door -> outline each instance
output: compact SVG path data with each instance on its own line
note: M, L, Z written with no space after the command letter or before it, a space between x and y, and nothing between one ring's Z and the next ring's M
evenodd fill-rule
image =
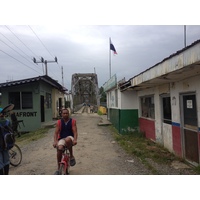
M183 137L182 136L183 142L183 151L185 159L192 163L199 163L199 159L198 140L198 125L197 114L196 95L194 94L184 94L181 99L182 101L182 114L183 112L182 121L183 127L182 131Z
M41 118L41 122L44 122L45 120L45 113L44 110L45 112L44 104L45 106L44 100L44 96L41 95L40 98L40 108Z

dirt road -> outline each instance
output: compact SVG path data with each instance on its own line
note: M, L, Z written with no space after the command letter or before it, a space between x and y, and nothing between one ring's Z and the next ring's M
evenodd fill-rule
M110 132L110 129L106 126L97 126L100 121L101 117L95 113L87 114L86 112L81 114L74 114L71 116L77 120L78 134L78 144L74 148L74 154L77 162L75 166L70 168L70 175L131 175L136 175L152 174L141 162L137 157L130 156L125 153L114 140ZM21 147L23 155L23 159L21 164L17 167L10 167L10 175L53 175L57 168L56 161L56 150L52 147L53 141L54 128L49 130L47 136L37 141L34 141L27 145L23 147ZM163 174L179 174L179 171L173 168L167 168L160 165L160 169L163 170Z

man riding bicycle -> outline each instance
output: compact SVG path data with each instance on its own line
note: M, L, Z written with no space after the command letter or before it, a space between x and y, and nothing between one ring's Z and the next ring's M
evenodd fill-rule
M57 158L58 170L59 168L59 162L61 161L62 155L62 151L64 150L64 146L67 146L68 150L69 148L70 156L70 165L73 166L77 163L76 162L73 152L72 146L76 145L77 143L77 139L78 135L77 131L76 120L69 117L69 110L65 108L61 111L62 119L58 120L56 126L54 136L54 140L53 144L54 148L57 147Z

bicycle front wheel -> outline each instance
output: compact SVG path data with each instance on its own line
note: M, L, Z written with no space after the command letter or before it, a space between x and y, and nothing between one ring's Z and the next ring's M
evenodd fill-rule
M11 165L16 167L17 166L21 163L22 159L22 153L20 147L18 145L14 144L13 148L9 150L10 163Z
M65 175L64 164L60 164L59 170L58 171L58 175Z
M69 175L69 166L66 166L66 170L65 168L65 164L60 164L60 167L58 171L58 175Z

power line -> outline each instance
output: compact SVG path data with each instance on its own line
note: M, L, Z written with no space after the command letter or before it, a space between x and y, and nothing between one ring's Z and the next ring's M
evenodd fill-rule
M55 55L54 57L49 50L47 48L39 37L36 33L31 27L31 26L28 25L28 26L30 29L34 34L40 42L50 55L51 56L55 59ZM47 63L46 64L44 60L43 62L39 61L39 62L35 60L36 62L34 63L42 63L42 65L45 64L45 72L47 75ZM51 69L48 69L50 72L54 74L55 77L55 73L52 72ZM59 67L60 67L57 61L56 61ZM49 62L49 61L46 60L46 62ZM56 77L59 79L57 76Z
M2 50L0 50L2 52L15 60L27 67L31 69L40 74L41 74L41 73L30 67L19 60L10 55L4 51Z
M5 26L20 42L34 55L36 56L34 57L41 58L35 54L20 38L7 26L5 24ZM54 57L47 48L41 40L33 29L29 26L29 28L34 34L40 42L42 45L52 57ZM26 66L33 70L33 69L25 64L19 60L15 58L4 51L2 49L1 51L10 57L16 60ZM12 45L13 45L21 51L27 56L30 57L26 54L19 48L15 45L14 45L12 41L11 41L6 37L2 34L8 41L12 43ZM10 46L4 42L2 40L2 42L8 46L13 50L19 54L21 56L26 59L25 57L15 50ZM59 79L57 75L50 70L50 72ZM46 63L42 63L42 67L44 64ZM60 68L59 64L57 63L59 67ZM34 71L38 72L35 70L34 70ZM31 63L34 65L32 62ZM46 72L47 74L47 71Z
M42 41L40 39L33 29L28 25L28 26L32 31L41 43L43 46L53 58L54 58L54 57L46 47Z
M36 55L24 42L13 32L10 28L5 25L5 26L17 39L28 49L30 49L28 50L32 52L32 55L33 53L36 57L40 57Z
M18 54L32 64L33 64L32 62L18 52L9 45L0 39L0 41L6 45ZM36 65L34 65L34 66L35 66Z
M31 57L28 55L18 47L10 40L2 33L0 34L5 38L11 43L13 44L11 45L13 45L23 53L28 57Z

